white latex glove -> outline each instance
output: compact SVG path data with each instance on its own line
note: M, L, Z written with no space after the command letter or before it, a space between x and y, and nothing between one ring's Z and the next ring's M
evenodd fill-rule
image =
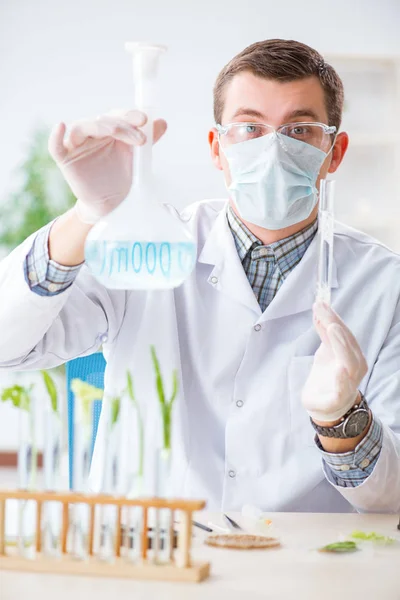
M49 137L49 152L57 164L75 196L79 199L76 206L78 217L85 223L95 223L122 202L129 192L132 182L132 162L133 146L143 144L146 139L144 134L139 128L145 124L147 119L145 114L139 111L113 111L92 120L83 120L72 123L66 135L66 127L63 122L54 127ZM155 120L154 125L154 143L164 134L167 126L165 120Z
M335 312L327 305L323 303L318 303L313 306L314 316L314 324L322 342L315 355L312 368L302 393L302 403L314 421L332 422L341 418L356 402L359 384L368 371L368 366L357 341L349 329Z

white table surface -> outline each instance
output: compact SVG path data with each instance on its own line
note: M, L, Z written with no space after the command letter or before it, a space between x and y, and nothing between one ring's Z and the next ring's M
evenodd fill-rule
M332 600L400 600L400 533L397 529L398 518L394 515L323 514L301 513L275 513L265 515L273 521L268 534L279 537L283 547L274 550L244 551L209 548L203 544L204 534L196 528L195 533L193 559L211 561L211 578L200 584L151 582L120 579L9 572L0 573L0 600L125 600L151 600L155 599L170 600L256 600L261 599ZM343 539L356 529L396 537L396 543L390 546L379 546L364 541L361 551L350 554L329 554L316 552L317 547ZM220 515L199 513L196 518L205 524L209 520L223 525ZM233 518L250 530L254 531L254 524L232 512Z

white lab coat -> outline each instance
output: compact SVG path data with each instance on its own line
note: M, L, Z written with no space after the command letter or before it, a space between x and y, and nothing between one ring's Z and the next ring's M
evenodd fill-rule
M49 367L96 350L106 335L108 339L104 346L107 363L105 384L108 389L124 386L127 367L133 372L136 394L145 413L146 469L149 478L161 432L149 346L155 344L167 384L174 366L179 368L181 385L174 415L173 450L174 493L207 499L209 508L237 510L247 502L269 511L400 511L400 257L369 237L339 223L335 233L332 305L355 335L367 359L369 371L359 387L384 425L383 447L377 465L366 481L356 488L336 487L327 480L308 417L301 403L301 391L320 341L311 321L316 278L317 239L312 242L301 262L289 275L266 311L262 313L242 268L226 218L223 200L201 202L186 209L182 216L198 241L198 261L192 276L175 291L153 292L109 291L96 282L85 266L69 290L54 297L40 297L30 291L23 277L23 262L32 240L19 247L0 265L0 368L31 369ZM99 434L94 461L93 486L98 486L100 465L104 448ZM129 432L129 463L133 465L136 445L134 427Z

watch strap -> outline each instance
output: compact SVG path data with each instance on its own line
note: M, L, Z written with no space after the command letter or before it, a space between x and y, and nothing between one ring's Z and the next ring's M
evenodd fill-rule
M316 424L310 416L310 421L315 431L320 435L324 437L347 439L351 436L346 435L344 431L346 422L349 417L356 411L361 410L368 411L369 409L367 402L365 398L361 392L360 393L361 401L352 407L341 417L341 421L337 424L333 426L327 427L321 426ZM359 432L355 437L356 437L363 432Z

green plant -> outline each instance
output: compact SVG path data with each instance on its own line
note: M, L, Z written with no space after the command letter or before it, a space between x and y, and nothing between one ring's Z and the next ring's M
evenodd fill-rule
M356 530L352 532L351 537L355 539L366 541L376 542L382 544L391 544L395 542L395 538L389 536L385 536L378 534L375 532L366 533L366 532Z
M90 402L96 400L102 400L104 393L103 389L99 388L88 383L78 378L74 378L71 382L71 388L74 394L80 399L84 402Z
M150 348L156 379L156 385L157 393L161 410L163 429L163 443L164 449L171 450L171 440L172 408L178 392L178 375L177 370L173 370L172 377L172 393L169 400L167 400L159 362L156 353L155 348L152 344Z
M27 387L16 384L4 389L1 394L1 399L3 402L10 401L13 405L15 407L27 412L28 422L29 420L29 431L31 455L30 457L31 469L28 469L29 482L28 486L34 489L36 485L37 463L37 450L35 433L35 422L32 408L31 393L34 387L34 383Z
M3 402L7 402L8 399L16 408L23 408L21 409L29 411L31 407L31 392L35 386L33 384L27 387L20 385L16 384L4 389L1 394L1 398Z
M47 371L43 370L41 372L44 382L47 391L50 399L51 407L56 414L58 410L58 398L57 389L53 379Z
M16 384L7 388L3 389L1 396L1 400L4 402L9 400L16 408L20 408L29 412L31 405L31 400L30 395L32 390L34 386L33 384L27 387Z
M132 377L129 371L127 371L127 391L130 398L136 410L137 414L139 435L139 459L138 476L142 479L144 472L144 433L143 422L141 414L139 405L134 392L133 381Z
M82 411L82 415L84 420L84 425L88 426L90 424L92 403L96 400L102 400L104 394L103 390L85 382L78 378L74 378L71 382L71 389L75 396L75 397L80 403Z
M120 410L121 400L119 396L116 396L111 399L111 425L115 425L118 419L120 412Z
M0 222L2 226L0 230L0 246L9 251L18 245L30 235L36 231L72 206L75 202L75 198L55 163L48 152L47 143L49 133L47 128L40 127L33 134L26 158L17 171L21 179L20 189L14 191L6 201L0 205Z

